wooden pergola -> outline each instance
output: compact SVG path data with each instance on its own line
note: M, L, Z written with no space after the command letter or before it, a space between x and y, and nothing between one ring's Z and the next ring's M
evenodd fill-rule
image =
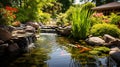
M114 2L110 3L99 6L92 8L94 10L99 13L101 12L105 14L103 15L110 15L108 14L113 13L120 14L120 2Z

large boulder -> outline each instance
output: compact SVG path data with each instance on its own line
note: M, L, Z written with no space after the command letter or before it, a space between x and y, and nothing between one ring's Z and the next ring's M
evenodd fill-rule
M101 45L105 44L105 41L102 39L98 37L90 37L85 40L88 44L93 45Z

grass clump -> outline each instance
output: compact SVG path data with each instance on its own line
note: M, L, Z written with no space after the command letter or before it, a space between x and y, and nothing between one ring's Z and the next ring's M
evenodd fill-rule
M90 18L91 14L92 16L93 11L90 9L86 9L90 6L92 9L91 5L94 5L91 3L86 3L86 4L79 6L80 5L76 5L74 10L72 14L72 34L74 38L79 39L85 39L89 34L89 30L91 26L90 23L91 23Z

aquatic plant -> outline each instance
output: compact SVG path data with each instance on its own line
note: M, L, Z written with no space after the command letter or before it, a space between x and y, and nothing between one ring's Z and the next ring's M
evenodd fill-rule
M75 7L74 11L73 11L73 13L72 13L72 34L74 38L77 38L77 39L85 39L89 35L89 30L91 26L90 23L92 22L90 21L90 16L91 16L91 14L94 12L84 7L86 7L90 5L84 6L84 5L83 6L80 6L80 7L78 6ZM91 6L91 5L90 6Z
M106 47L97 47L93 48L93 50L89 51L90 54L97 55L101 55L110 51L110 49Z
M104 34L108 34L115 37L120 37L120 30L116 25L103 23L104 24L97 24L92 26L94 27L92 27L90 32L91 32L92 35L97 36L103 36Z

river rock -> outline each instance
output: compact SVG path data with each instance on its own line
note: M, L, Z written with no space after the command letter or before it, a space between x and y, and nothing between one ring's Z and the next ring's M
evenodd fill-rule
M17 43L12 43L14 44L9 44L8 49L10 52L13 52L18 50L19 49L19 45L18 47Z
M103 37L103 39L104 39L106 43L104 45L111 48L112 47L116 47L114 46L120 47L120 39L116 38L113 37L107 34L106 33Z
M57 29L56 30L58 34L62 35L67 36L71 34L71 26L68 26L63 28L61 27L60 27Z
M118 63L120 63L120 48L116 47L112 48L111 47L111 51L109 53L112 58Z
M120 40L119 39L115 39L117 40L107 43L104 44L104 45L111 48L112 47L120 47Z
M40 28L39 27L39 24L36 22L27 22L26 24L31 26L35 28L36 29Z
M112 42L116 40L117 39L107 34L106 33L103 37L103 39L104 39L106 43Z
M25 30L27 31L25 32L35 33L35 28L31 26L27 25Z
M85 40L88 44L93 45L102 45L106 42L104 40L98 37L91 37Z

